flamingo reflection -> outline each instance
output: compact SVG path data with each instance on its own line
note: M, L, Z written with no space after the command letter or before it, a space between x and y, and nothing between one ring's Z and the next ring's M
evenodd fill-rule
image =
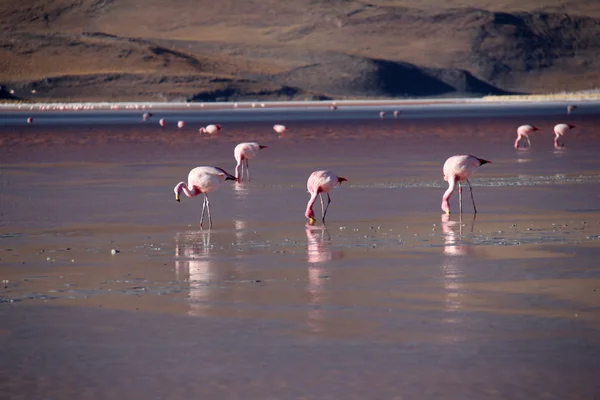
M208 283L215 278L214 268L210 254L211 246L210 242L211 238L211 231L198 231L200 232L178 233L175 238L176 242L175 250L176 262L175 260L176 276L178 281L187 281L189 285L188 300L190 307L188 314L195 316L208 316L210 291Z
M466 256L472 253L471 245L463 239L463 221L460 215L458 221L452 221L450 215L444 213L441 218L442 225L442 229L444 236L444 252L445 256L442 267L444 278L444 290L445 294L444 311L449 315L443 320L450 324L456 324L461 322L460 318L449 313L460 311L463 307L463 298L464 294L463 281L464 275L462 271L462 257ZM473 215L470 229L472 233L474 227L475 215Z
M309 296L309 309L307 317L307 324L313 333L318 333L323 331L326 318L326 311L322 308L328 296L326 294L329 279L329 272L324 266L327 262L344 257L342 251L332 251L331 246L331 237L325 226L314 226L307 223L305 227L307 238L308 283L307 288Z

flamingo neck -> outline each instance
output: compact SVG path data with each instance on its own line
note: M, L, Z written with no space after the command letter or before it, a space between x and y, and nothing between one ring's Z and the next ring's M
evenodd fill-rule
M185 182L181 182L177 185L176 189L177 193L183 192L187 197L194 197L200 194L201 192L200 190L193 186L191 190L190 190L188 186Z
M235 176L236 180L239 180L240 176L240 168L242 164L243 160L243 158L241 157L237 160L237 164L235 168Z
M318 194L318 191L316 191L311 193L311 196L307 204L305 215L306 218L310 218L314 216L314 213L312 209L313 206Z
M452 177L448 179L448 180L449 187L448 188L444 194L442 199L442 203L441 207L443 211L448 212L449 212L449 200L454 191L455 187L455 179L456 178Z

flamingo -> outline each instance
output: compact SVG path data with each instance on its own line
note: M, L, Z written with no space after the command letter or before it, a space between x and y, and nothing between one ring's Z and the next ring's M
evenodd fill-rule
M395 110L393 113L395 119L398 119L399 117L400 112L399 110Z
M324 224L326 214L331 201L329 193L335 186L340 185L348 179L341 177L339 177L329 170L320 170L318 171L314 171L309 177L307 183L307 189L311 196L308 202L305 215L309 220L309 224L314 224L315 220L314 216L313 205L316 200L317 195L319 195L322 208L322 221ZM328 199L327 207L324 209L322 193L327 193Z
M564 142L560 144L560 140L567 131L575 127L574 125L570 124L557 124L554 128L555 137L554 142L554 147L557 148L564 147Z
M185 122L183 120L179 120L177 124L178 128L183 128L185 126Z
M575 105L568 105L567 108L568 115L569 115L573 112L572 111L576 109L578 107Z
M249 159L257 155L260 149L267 148L267 146L261 145L255 142L245 142L237 145L234 150L234 156L237 162L235 169L235 176L239 181L243 180L244 164L248 181L250 180L250 176L248 162ZM241 178L240 175L240 165L242 170L241 173Z
M274 131L280 134L281 135L287 130L286 126L279 124L277 124L273 126Z
M166 120L163 118L159 120L159 124L162 128L163 127L166 125Z
M477 212L470 183L468 179L475 171L480 166L487 163L491 163L491 161L486 160L470 155L456 155L447 159L443 167L444 180L448 182L449 186L443 196L441 207L448 215L450 212L449 203L449 199L454 191L456 183L458 183L459 191L459 196L460 212L462 215L462 189L461 182L466 181L469 187L475 215Z
M539 131L539 128L536 127L531 125L523 125L518 127L517 132L517 137L514 143L515 150L519 148L519 143L521 139L525 138L529 147L531 147L531 144L529 139L528 134L535 131Z
M27 124L32 124L33 120L33 119L32 117L28 117L26 121L27 121Z
M154 114L150 113L147 112L143 114L143 121L144 121L148 120L151 116L152 118L152 115Z
M337 105L335 104L331 104L330 106L329 104L329 109L333 111L337 110Z
M222 129L220 125L216 124L210 124L205 127L201 127L199 130L200 133L206 133L210 135L215 134Z
M207 193L215 191L227 180L236 180L236 178L219 167L207 166L199 166L191 170L188 175L188 183L180 182L173 188L176 196L176 201L180 202L180 194L182 190L185 195L191 198L203 193L204 197L202 212L200 222L200 227L202 228L205 210L206 209L208 213L209 225L209 229L212 228L212 221Z
M383 120L385 116L386 113L383 111L382 110L379 114L381 120Z

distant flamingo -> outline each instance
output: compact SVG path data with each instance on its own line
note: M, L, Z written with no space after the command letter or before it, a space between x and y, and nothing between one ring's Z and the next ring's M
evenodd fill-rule
M559 148L564 147L564 140L561 144L561 140L566 132L575 127L574 125L570 124L557 124L554 128L555 137L554 142L554 146L555 148Z
M280 134L281 135L287 130L286 126L279 124L277 124L273 126L274 131Z
M162 128L163 127L166 125L166 120L163 118L159 120L159 124Z
M459 196L460 212L462 215L462 189L461 182L466 181L469 186L471 197L473 203L474 213L477 213L471 186L468 179L480 165L492 162L469 155L456 155L447 159L443 167L444 180L448 181L449 187L444 194L442 200L441 208L448 214L450 214L449 199L454 191L456 183L458 183L459 191Z
M332 172L327 170L320 170L312 173L307 182L307 189L311 196L308 202L305 214L306 218L308 218L311 225L315 222L313 207L313 205L316 200L317 195L319 195L322 208L322 222L325 222L325 218L329 205L331 201L329 193L335 186L340 185L348 179L341 177L339 177ZM324 208L322 193L327 193L328 199L327 207Z
M381 120L383 120L385 116L386 113L383 111L382 110L379 114Z
M261 145L255 142L245 142L237 145L234 150L234 156L237 162L235 169L235 176L238 181L243 181L244 163L248 182L250 180L250 176L249 169L248 160L252 158L257 155L260 149L267 148L267 146ZM241 168L241 177L240 174L240 166Z
M515 150L519 148L519 143L524 137L526 140L529 148L530 146L531 148L531 143L529 139L528 134L533 132L535 131L539 131L539 128L536 127L531 125L523 125L518 127L517 132L517 137L514 143Z
M568 105L567 108L568 115L570 115L571 114L573 110L577 109L577 106L575 105Z
M27 119L27 123L30 124L32 124L33 120L33 119L32 117L28 117Z
M143 117L143 121L145 121L149 119L149 118L153 116L153 114L151 113L144 113L142 117Z
M399 110L395 110L393 113L395 119L398 119L399 117L400 112Z
M205 126L207 127L202 127L199 129L199 133L206 133L210 135L216 134L216 133L222 129L220 125L216 124L212 124L210 125Z
M236 180L236 178L221 168L209 166L200 166L190 170L188 177L188 183L182 182L178 183L174 189L176 197L176 201L180 202L180 194L182 190L185 195L191 198L203 193L204 197L202 212L200 222L200 227L202 228L205 210L207 208L209 221L209 229L212 228L212 221L207 193L215 191L219 188L224 181L229 180Z
M177 123L178 128L183 128L185 126L185 122L181 120Z
M333 104L330 104L328 108L333 111L337 110L337 105Z

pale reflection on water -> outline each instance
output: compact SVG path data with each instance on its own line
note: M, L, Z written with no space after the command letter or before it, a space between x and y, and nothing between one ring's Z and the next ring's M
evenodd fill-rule
M176 238L175 254L176 258L175 262L176 276L178 281L182 281L187 280L189 286L188 301L190 308L188 314L195 316L207 316L210 308L210 289L208 285L210 281L215 279L214 265L210 256L211 244L211 232L209 231L187 232L177 233Z
M310 330L314 333L318 333L324 330L327 318L327 311L323 307L329 297L327 292L330 284L331 272L324 266L329 262L333 260L343 258L343 252L340 250L334 251L331 247L331 236L325 226L314 226L306 223L305 229L307 240L308 283L307 288L309 299L309 310L307 316L307 324Z
M462 262L464 258L472 253L471 244L467 241L463 235L463 219L461 214L457 220L452 221L450 215L443 214L441 218L442 230L444 234L444 257L442 265L445 297L444 304L444 308L447 313L444 322L451 324L459 324L462 320L453 312L460 311L463 307L464 290L463 285L464 274L462 270ZM469 224L471 233L473 231L475 219L474 213ZM458 340L458 337L450 337L450 340Z

